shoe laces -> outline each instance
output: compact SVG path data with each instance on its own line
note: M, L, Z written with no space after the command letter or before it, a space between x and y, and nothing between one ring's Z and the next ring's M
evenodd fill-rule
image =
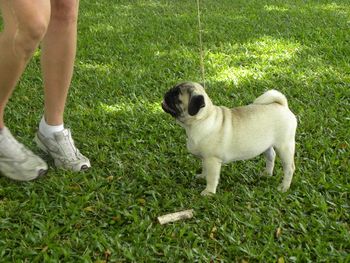
M61 144L61 148L67 158L67 159L72 160L80 159L79 158L80 151L76 148L73 140L70 133L66 132L68 133L65 133L63 139L60 143Z

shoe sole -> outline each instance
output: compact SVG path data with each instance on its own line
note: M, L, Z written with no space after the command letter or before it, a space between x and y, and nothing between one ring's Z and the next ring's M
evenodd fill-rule
M49 169L40 169L35 177L29 178L22 178L7 176L6 174L2 173L0 173L0 174L9 179L20 182L28 182L33 181L37 179L39 179L43 177L47 174L48 170Z

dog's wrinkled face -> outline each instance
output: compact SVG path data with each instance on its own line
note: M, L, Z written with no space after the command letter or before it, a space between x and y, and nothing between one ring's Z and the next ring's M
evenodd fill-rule
M165 94L164 99L162 103L162 107L165 112L170 114L174 117L181 122L198 114L201 108L205 107L205 92L202 86L197 83L187 82L176 85L172 88Z

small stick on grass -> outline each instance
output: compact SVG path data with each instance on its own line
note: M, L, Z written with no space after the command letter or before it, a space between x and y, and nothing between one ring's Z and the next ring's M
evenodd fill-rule
M161 216L160 216L157 218L159 223L162 225L172 222L174 222L183 219L188 219L193 217L193 209L189 209L191 210L186 210L178 212L168 214Z

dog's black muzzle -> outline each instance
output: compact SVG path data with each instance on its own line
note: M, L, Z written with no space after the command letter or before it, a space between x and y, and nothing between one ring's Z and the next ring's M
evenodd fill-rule
M164 112L165 112L171 115L176 118L179 115L177 111L173 109L167 104L165 100L164 100L161 105Z

